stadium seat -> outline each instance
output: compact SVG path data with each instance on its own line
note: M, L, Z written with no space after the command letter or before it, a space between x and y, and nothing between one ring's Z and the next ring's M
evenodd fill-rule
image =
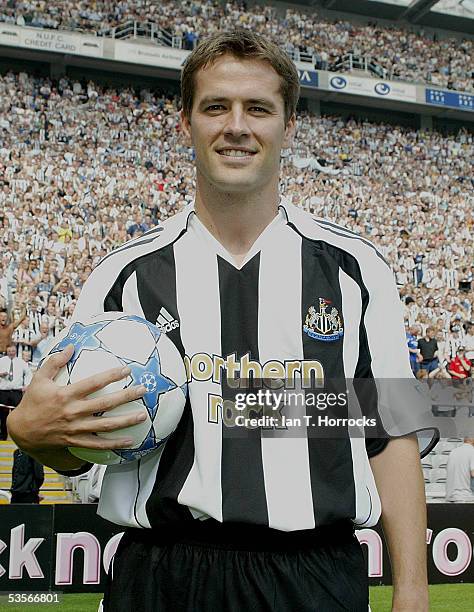
M438 443L430 454L430 455L435 456L442 454L444 452L446 445L446 440L441 439Z
M441 468L446 468L449 455L442 453L442 454L434 456L432 459L432 466L434 469Z
M445 498L446 493L445 489L445 485L441 483L431 483L427 484L425 488L427 499L432 498Z
M457 442L452 442L446 441L445 443L444 441L442 453L443 454L449 455L451 451L459 445ZM440 454L439 450L438 453L439 454Z
M9 504L11 499L11 494L10 492L6 490L0 489L0 504Z
M446 481L446 469L431 469L429 475L430 479L430 483L445 483Z
M421 459L421 464L422 468L426 468L430 469L434 466L433 465L432 459L434 459L434 455L432 458L431 453Z

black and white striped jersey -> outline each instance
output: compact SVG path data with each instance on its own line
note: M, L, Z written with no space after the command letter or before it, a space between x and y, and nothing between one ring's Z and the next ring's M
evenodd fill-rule
M344 436L334 439L317 439L310 436L268 437L257 427L244 436L226 435L221 408L228 392L223 370L231 365L241 371L252 362L284 369L291 363L294 371L308 363L319 363L325 376L336 378L412 378L406 345L401 305L391 270L371 243L337 225L314 217L282 199L278 214L258 238L239 267L223 246L209 233L190 206L141 237L127 243L104 258L84 285L73 317L78 320L106 311L133 312L158 325L174 342L189 365L189 397L179 427L162 448L136 462L106 468L98 514L118 525L153 528L175 521L212 518L220 521L259 524L286 531L308 529L350 517L358 527L374 525L380 516L380 503L363 438ZM322 304L332 304L332 314L345 329L337 331L330 342L310 333L312 313Z

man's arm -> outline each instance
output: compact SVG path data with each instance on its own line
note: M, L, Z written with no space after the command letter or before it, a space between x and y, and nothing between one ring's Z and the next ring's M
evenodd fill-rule
M450 369L450 366L448 366L447 370L450 375L455 378L462 379L466 378L466 374L458 373L457 371Z
M390 555L393 579L393 589L392 612L429 612L427 577L426 544L426 505L423 476L420 463L418 443L415 434L401 438L392 439L384 450L369 461L371 465L382 506L382 524Z
M27 311L25 306L22 306L18 319L14 319L12 322L13 330L15 330L25 319L27 315Z

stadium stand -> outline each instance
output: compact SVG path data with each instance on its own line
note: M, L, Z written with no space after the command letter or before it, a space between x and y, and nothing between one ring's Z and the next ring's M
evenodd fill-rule
M13 333L19 355L37 365L48 341L68 324L83 283L103 255L130 238L139 236L192 201L194 190L193 152L182 143L178 114L181 100L168 90L112 86L67 74L54 79L27 72L8 72L0 76L0 296L0 307L17 319L25 306L28 315ZM471 238L474 228L474 135L466 129L448 134L331 115L317 116L306 110L298 114L296 142L284 155L281 191L304 209L370 238L394 270L407 327L416 341L432 326L436 329L440 367L436 377L450 379L446 366L464 345L468 359L474 360L474 246ZM202 36L214 31L239 26L263 33L280 43L294 60L305 59L321 70L341 70L347 55L375 62L379 76L474 92L474 41L435 36L398 24L329 19L316 12L279 6L197 0L155 2L150 0L112 3L88 0L77 2L0 0L0 23L78 31L108 38L143 23L152 24L153 43L191 50ZM90 501L100 488L101 472L71 481L46 470L43 501ZM430 502L445 501L447 459L451 450L463 442L459 439L443 440L422 462L427 497ZM0 503L7 501L13 444L0 442ZM471 385L457 388L455 400L473 405Z
M105 36L115 36L117 28L123 28L127 24L154 24L161 34L155 38L158 44L167 44L191 50L200 38L214 31L240 26L265 34L280 44L297 60L302 54L308 56L317 68L337 70L345 56L350 54L356 58L366 58L368 64L374 65L374 76L430 84L460 91L474 91L474 47L472 39L440 38L439 34L428 35L420 28L416 31L397 24L389 25L371 20L364 24L346 19L329 19L321 17L313 7L310 12L287 7L284 12L270 5L247 6L245 2L233 2L221 3L216 0L188 0L181 2L166 0L159 3L153 0L111 3L103 1L87 0L79 2L52 0L26 0L13 2L0 0L0 22L44 28L75 30Z
M63 76L59 81L22 74L7 73L0 80L0 240L3 246L0 267L1 306L16 314L26 304L28 318L14 332L19 351L37 341L42 323L47 337L56 334L67 324L84 281L99 259L111 248L150 229L191 200L193 191L192 153L180 141L177 98L147 90L109 89L91 81L82 83ZM283 161L285 167L282 191L303 207L371 238L395 270L407 322L421 337L429 324L437 328L440 350L449 360L461 343L472 346L473 254L472 234L474 201L472 172L473 136L465 130L450 136L333 117L317 117L303 111L299 117L296 143ZM438 499L445 482L445 469L448 453L460 443L459 439L443 441L423 462L428 498ZM75 487L75 498L84 498L83 484Z

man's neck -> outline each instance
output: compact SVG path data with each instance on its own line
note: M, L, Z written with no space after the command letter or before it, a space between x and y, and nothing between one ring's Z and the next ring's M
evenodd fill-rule
M218 192L211 189L200 189L198 184L195 203L195 210L199 219L208 230L234 258L237 263L241 262L258 237L275 217L278 213L279 199L278 186L276 185L273 189L249 194L229 193Z

